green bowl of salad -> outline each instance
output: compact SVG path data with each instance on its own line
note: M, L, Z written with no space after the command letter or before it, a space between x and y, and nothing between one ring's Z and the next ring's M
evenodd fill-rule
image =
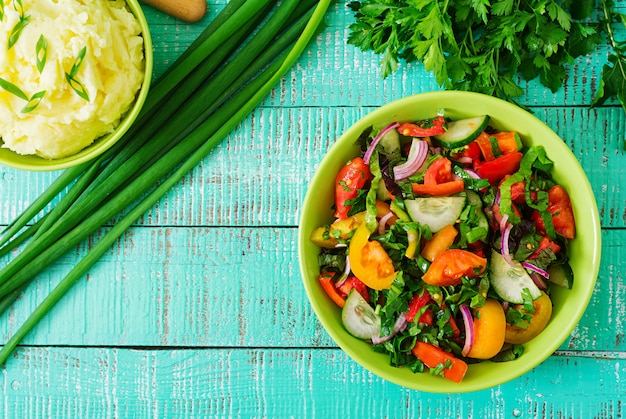
M564 141L535 116L512 104L490 96L467 92L441 91L410 96L382 106L357 121L336 141L320 164L309 186L301 212L299 232L299 260L304 286L315 313L330 336L354 361L381 378L411 389L439 393L457 393L483 390L516 379L542 363L567 340L589 304L598 273L601 253L600 220L594 196L585 173Z

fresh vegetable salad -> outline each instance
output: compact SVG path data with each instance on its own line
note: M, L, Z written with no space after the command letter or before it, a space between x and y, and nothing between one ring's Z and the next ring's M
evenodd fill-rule
M370 342L375 351L387 353L392 366L410 368L415 372L427 371L457 382L463 379L469 364L484 360L507 361L523 356L523 345L544 330L552 314L550 290L554 286L571 287L574 279L567 257L568 240L575 238L575 223L569 193L550 176L553 163L540 146L526 147L518 133L492 129L488 115L450 121L441 112L432 119L408 122L396 122L378 131L371 127L360 135L361 153L345 163L336 175L332 224L318 227L311 233L311 240L320 247L320 285L341 310L342 320L347 331L355 337Z

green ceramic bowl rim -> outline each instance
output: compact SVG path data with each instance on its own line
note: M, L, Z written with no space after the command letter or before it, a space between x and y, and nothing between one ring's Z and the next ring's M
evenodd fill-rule
M148 23L138 0L126 0L128 7L136 17L140 25L144 42L144 79L134 104L123 117L119 124L113 132L101 137L89 146L74 155L58 159L46 159L36 156L19 155L7 149L0 149L0 164L17 169L31 171L50 171L64 169L84 163L102 154L116 143L130 128L139 114L149 92L153 70L153 45Z
M493 97L476 93L452 91L443 91L419 94L396 100L376 109L360 119L343 133L328 151L317 168L304 198L299 223L298 243L300 269L305 290L315 313L327 332L340 348L360 365L381 378L407 388L435 393L462 393L483 390L511 381L530 371L549 357L569 336L580 320L591 298L598 275L601 255L601 235L599 214L591 186L581 166L568 146L546 125L534 116L513 104ZM573 202L577 226L577 238L572 241L572 267L578 275L571 290L556 287L552 298L559 303L567 297L577 304L555 304L554 316L545 332L527 345L523 356L512 362L496 364L489 362L471 365L465 380L459 384L428 374L413 374L406 368L400 369L389 366L386 356L374 353L368 345L349 335L341 325L339 310L326 296L317 282L317 254L319 249L308 240L312 229L332 220L329 206L325 207L328 216L317 214L315 209L332 200L332 186L334 175L342 163L356 154L358 150L353 144L363 130L373 123L383 126L408 113L429 113L424 118L434 115L440 108L445 108L447 116L454 118L489 113L497 128L515 129L503 126L501 119L506 116L510 122L503 125L513 125L530 144L542 143L555 163L555 180L566 185L575 181L577 187L568 189ZM409 107L425 110L408 112ZM524 132L531 129L533 134Z

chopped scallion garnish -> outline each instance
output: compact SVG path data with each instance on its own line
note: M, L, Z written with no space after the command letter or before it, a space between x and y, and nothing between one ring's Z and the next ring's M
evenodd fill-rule
M0 88L24 100L28 101L29 99L28 95L27 95L18 87L12 83L2 78L0 78Z
M30 112L36 108L39 104L41 100L45 95L46 91L42 91L36 93L30 97L23 91L19 87L8 81L4 79L0 78L0 88L14 95L19 98L24 100L28 102L26 106L21 110L22 113L26 113Z
M28 24L30 21L30 16L24 16L26 17L21 17L19 21L14 27L11 32L8 43L8 48L10 49L17 42L22 31Z
M89 102L90 101L88 93L86 89L82 83L76 79L76 76L80 70L82 64L84 60L86 53L86 47L83 47L77 56L75 60L69 73L66 72L66 79L71 88L77 93L80 97Z
M46 91L45 90L36 93L31 96L27 104L21 111L23 113L28 113L34 110L39 104L46 93Z
M42 34L38 40L36 47L36 58L37 68L40 74L42 72L46 63L47 58L47 54L48 44L46 39L43 34Z
M24 17L24 11L23 4L21 0L13 0L13 4L14 8L19 14L21 19L25 18Z
M71 88L82 98L87 101L89 101L90 100L88 94L88 93L82 83L72 77L67 73L66 74L66 79Z
M123 217L88 253L48 295L0 351L0 365L6 361L18 343L69 289L140 216L152 206L187 173L211 152L267 95L294 64L318 29L331 0L286 0L279 3L268 0L231 0L216 21L221 21L220 25L211 25L193 46L157 84L157 94L152 90L139 119L123 140L91 164L96 173L91 173L85 166L69 169L58 184L37 200L37 204L25 212L36 215L40 208L56 198L56 194L75 177L95 175L94 179L74 183L84 189L74 195L59 213L39 225L36 235L15 258L0 270L0 309L6 308L25 284L56 259L101 227L116 214L124 210ZM27 217L19 217L19 222L11 223L0 239L0 248L11 245L10 238L20 230L21 222L28 222ZM232 40L242 34L265 38L254 48L240 48ZM271 30L258 21L269 23L273 19L264 19L273 5L280 16L279 25ZM226 71L230 60L239 61L240 72ZM286 48L274 49L287 36L291 37ZM200 101L197 95L205 95L216 100ZM218 69L207 73L204 65ZM179 99L180 92L187 92L189 96ZM225 45L233 46L233 50L224 50ZM257 65L259 71L247 72ZM152 136L142 134L154 129ZM201 110L190 103L202 104ZM171 106L178 100L181 106ZM61 196L62 201L72 194ZM297 32L290 30L299 25Z

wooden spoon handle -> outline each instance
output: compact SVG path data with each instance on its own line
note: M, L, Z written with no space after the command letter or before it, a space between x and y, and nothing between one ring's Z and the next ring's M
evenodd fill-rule
M207 8L206 0L142 0L144 3L154 7L172 16L187 22L196 22L200 20L205 16Z

